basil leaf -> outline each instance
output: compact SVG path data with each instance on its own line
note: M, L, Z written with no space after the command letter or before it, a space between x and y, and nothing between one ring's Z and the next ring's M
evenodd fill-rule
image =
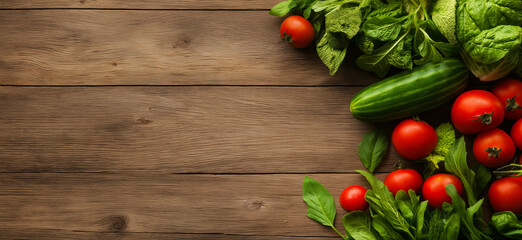
M452 146L449 151L445 157L445 167L447 171L459 177L463 184L464 190L465 190L469 205L474 205L477 201L475 195L473 191L474 187L474 183L475 173L468 167L466 157L466 149L465 144L464 137L460 137Z
M326 226L334 227L333 225L336 213L335 203L333 197L323 185L317 181L307 176L306 176L303 183L303 200L307 203L308 207L307 216L312 219Z
M522 222L514 213L509 211L501 212L494 213L489 224L490 228L494 229L497 233L505 237L516 239L522 239Z
M349 236L356 240L377 240L377 239L372 232L371 227L371 221L370 217L367 212L359 211L353 211L346 214L342 219L343 224Z
M377 167L381 162L383 158L386 153L388 146L388 141L385 130L384 128L379 128L364 135L362 140L359 145L358 152L360 160L370 173L373 173Z

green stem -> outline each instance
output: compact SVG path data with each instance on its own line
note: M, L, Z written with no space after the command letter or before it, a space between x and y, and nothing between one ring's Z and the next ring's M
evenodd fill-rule
M348 239L347 235L346 237L342 234L332 225L332 227L331 225L332 229L344 239L347 240Z

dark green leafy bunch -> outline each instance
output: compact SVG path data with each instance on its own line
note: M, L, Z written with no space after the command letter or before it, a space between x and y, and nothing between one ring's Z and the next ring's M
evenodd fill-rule
M429 5L428 1L418 0L389 0L388 3L382 4L368 15L362 27L362 33L357 36L357 45L365 53L356 60L357 65L364 70L370 71L376 74L380 77L384 77L389 71L391 66L403 69L412 69L414 64L421 65L430 62L441 62L446 55L446 57L454 55L458 50L458 46L450 44L444 36L440 33L435 24L428 14Z

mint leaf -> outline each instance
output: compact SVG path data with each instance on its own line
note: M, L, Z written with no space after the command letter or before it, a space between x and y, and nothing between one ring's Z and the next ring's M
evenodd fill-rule
M369 172L373 174L374 171L381 162L384 156L387 151L388 145L388 140L386 134L385 129L379 128L364 135L362 141L360 142L358 151L359 157L364 166L368 169Z
M307 216L312 219L326 226L334 227L333 225L336 213L335 203L333 197L323 185L317 181L307 176L306 176L303 183L303 200L307 203L308 207Z

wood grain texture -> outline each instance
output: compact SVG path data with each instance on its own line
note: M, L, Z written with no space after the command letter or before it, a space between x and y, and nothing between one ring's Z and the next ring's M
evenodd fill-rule
M1 11L0 20L0 84L7 85L300 85L364 85L374 82L378 79L370 73L357 69L351 57L334 78L330 76L327 69L316 55L314 48L295 50L279 39L280 18L270 16L264 11L118 11L96 10L24 10L20 11Z
M0 144L0 156L1 172L90 172L151 171L178 173L264 173L347 172L363 168L357 155L359 140L375 126L354 119L349 112L348 104L352 96L361 88L349 87L188 87L0 87ZM379 172L390 171L399 156L391 150Z
M112 9L116 8L123 9L203 9L260 9L267 10L283 0L243 0L239 1L235 0L197 0L199 1L183 0L168 1L162 0L149 0L145 1L141 0L60 0L40 0L36 1L26 0L2 0L0 3L0 9L46 8L108 8Z
M65 235L71 239L95 239L100 236L109 239L139 239L143 237L150 239L204 239L297 239L301 236L316 236L308 239L316 239L337 236L332 230L306 217L306 205L302 199L302 182L305 176L300 174L254 175L205 175L155 174L106 174L102 173L74 174L46 173L34 174L0 174L0 226L0 234L17 239L40 238L40 231L45 239L63 239ZM331 193L336 201L337 211L336 226L342 231L341 217L346 213L338 204L339 195L345 187L354 184L368 185L362 176L355 174L312 174L311 177L321 182Z

